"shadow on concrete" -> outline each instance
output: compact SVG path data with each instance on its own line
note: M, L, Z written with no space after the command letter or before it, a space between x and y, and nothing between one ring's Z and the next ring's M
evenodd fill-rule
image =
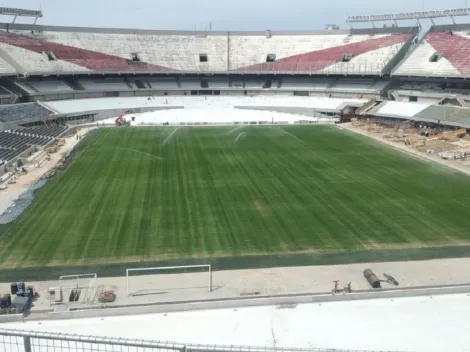
M55 280L62 275L90 273L97 273L99 277L112 277L125 276L127 268L157 267L170 266L212 264L212 271L265 268L322 265L333 265L344 264L424 260L450 258L459 258L470 257L470 246L460 246L458 247L436 247L432 248L362 251L337 252L333 253L308 253L272 255L241 256L204 258L183 258L172 260L94 265L58 266L49 266L22 268L0 269L0 282ZM167 271L161 271L152 275L190 272L198 272L193 270ZM204 269L199 272L208 272Z

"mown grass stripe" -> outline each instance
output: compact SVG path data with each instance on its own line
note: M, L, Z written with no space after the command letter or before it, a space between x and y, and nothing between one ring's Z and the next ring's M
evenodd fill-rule
M368 139L327 126L297 126L269 127L245 126L236 131L230 126L226 128L165 128L140 128L104 129L89 138L79 157L71 163L67 170L50 181L39 193L39 198L0 240L0 267L95 263L217 256L280 253L304 251L327 252L397 247L457 244L470 242L470 177L413 158ZM241 132L245 134L234 144L234 138Z

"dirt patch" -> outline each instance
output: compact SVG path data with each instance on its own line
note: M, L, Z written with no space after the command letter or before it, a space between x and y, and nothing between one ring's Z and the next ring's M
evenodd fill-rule
M73 148L82 140L77 138L77 135L82 137L97 128L91 127L93 128L85 128L78 131L77 133L66 138L61 138L65 141L64 145L60 146L57 152L49 154L51 160L46 160L38 167L38 162L46 157L46 153L42 150L30 158L31 162L26 164L25 167L29 173L16 176L16 183L8 185L7 189L1 191L3 199L9 199L9 204L5 204L8 208L17 199L19 195L28 190L28 188L40 180L45 175L52 170L56 168L63 158L70 153Z
M405 145L404 143L398 142L394 142L393 140L385 138L384 137L383 133L376 133L370 132L363 126L353 126L352 123L344 123L340 127L348 130L371 138L380 142L391 146L395 148L419 157L425 160L429 160L462 172L466 174L470 175L470 167L462 164L455 160L447 160L443 159L437 155L424 152L427 149L433 149L429 147L417 147L423 151L423 152L413 147Z

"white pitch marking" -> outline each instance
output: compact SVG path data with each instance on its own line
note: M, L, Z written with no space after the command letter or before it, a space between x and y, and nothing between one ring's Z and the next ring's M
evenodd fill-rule
M140 151L138 150L127 148L120 147L116 147L116 148L125 150L132 151L138 153L144 154L158 159L161 160L163 160L163 158L157 156L149 153Z
M295 139L302 143L306 143L304 141L294 135L289 132L285 131L282 127L279 127L284 133L289 135Z
M167 141L171 140L170 139L176 132L179 128L178 126L176 129L172 131L170 135L162 142L161 146L165 145Z

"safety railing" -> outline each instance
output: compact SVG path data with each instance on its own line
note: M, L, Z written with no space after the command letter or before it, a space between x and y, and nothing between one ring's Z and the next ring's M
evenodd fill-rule
M242 346L228 345L198 345L184 344L173 342L157 341L111 337L102 337L55 333L27 331L6 329L0 329L0 350L6 352L57 352L106 352L110 351L143 352L149 352L160 351L169 352L173 351L188 352L326 352L330 351L341 352L368 352L361 350L347 350L312 348L289 348Z

